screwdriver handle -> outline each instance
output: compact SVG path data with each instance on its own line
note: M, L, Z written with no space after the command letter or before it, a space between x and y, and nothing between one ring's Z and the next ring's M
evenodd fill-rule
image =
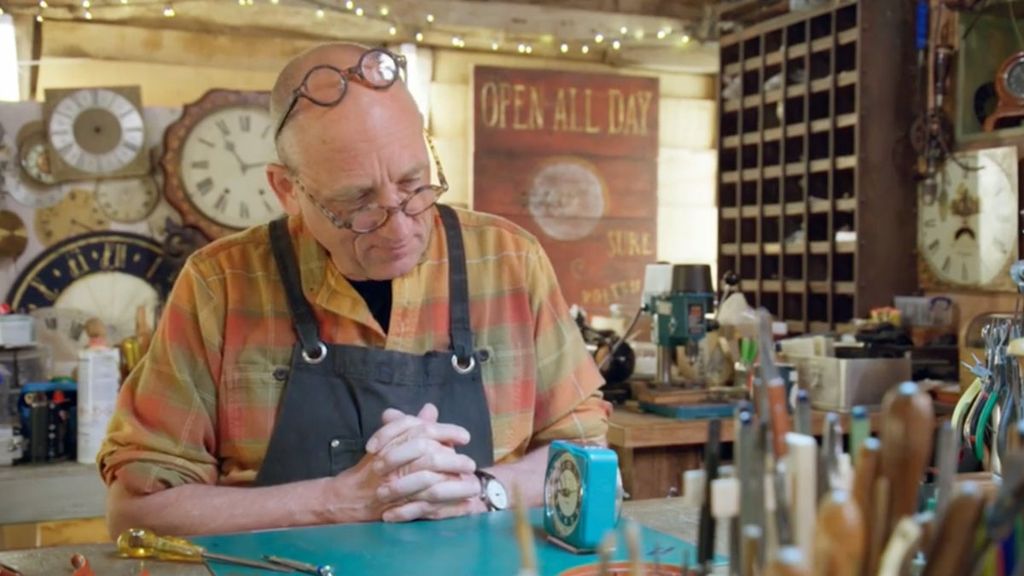
M117 545L119 553L130 558L157 558L169 560L181 560L201 562L206 549L184 539L170 536L159 536L152 532L144 529L133 528L124 531L118 536Z

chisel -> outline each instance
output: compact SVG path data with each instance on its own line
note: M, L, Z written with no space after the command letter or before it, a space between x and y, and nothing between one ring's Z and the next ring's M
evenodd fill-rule
M785 436L789 454L787 464L792 484L794 497L790 508L793 540L800 549L807 560L813 557L813 550L817 501L817 443L813 437L790 432ZM780 539L780 544L785 544Z
M821 500L818 511L814 543L814 574L818 576L859 576L866 547L864 523L860 509L849 494L840 490L832 490Z
M799 434L813 435L812 424L811 407L809 395L806 389L799 389L797 393L795 416L795 429Z
M698 566L703 567L709 566L714 554L714 523L711 514L711 487L718 474L719 457L721 432L721 421L716 419L709 422L708 431L708 440L705 447L704 460L705 482L704 500L700 509L700 519L698 539Z
M959 448L957 437L949 421L944 421L939 429L936 450L936 458L938 473L935 515L940 524L943 520L943 516L950 499L957 465Z
M737 448L737 462L740 484L740 531L744 532L749 525L763 530L765 514L764 491L764 453L759 450L757 444L757 432L751 411L740 411L738 415ZM754 560L754 564L759 567L764 565L760 557ZM741 548L741 556L746 553L746 548ZM746 563L747 558L741 558L741 564Z
M917 510L919 485L932 453L933 436L935 432L934 415L931 397L914 382L908 381L887 392L882 402L881 466L882 474L889 482L889 497L887 519L883 525L883 534L887 537L899 520L906 516L912 516Z
M810 576L811 572L807 558L799 548L794 546L781 546L778 550L775 557L768 565L765 572L765 576Z
M773 360L774 346L771 316L767 311L762 310L760 319L759 342L761 377L767 398L768 412L767 417L770 422L774 455L776 459L782 458L786 453L786 435L791 429L786 397L786 387Z

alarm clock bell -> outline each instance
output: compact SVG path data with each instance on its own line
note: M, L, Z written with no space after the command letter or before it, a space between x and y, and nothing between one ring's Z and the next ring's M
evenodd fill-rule
M596 550L601 540L609 530L614 529L619 519L623 492L616 453L608 447L585 445L564 441L553 441L550 447L545 482L544 505L544 527L549 539L554 543L575 553L588 553Z

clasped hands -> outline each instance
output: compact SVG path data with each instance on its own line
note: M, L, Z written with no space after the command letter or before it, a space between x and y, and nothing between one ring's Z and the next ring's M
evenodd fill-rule
M456 453L454 447L469 444L471 434L459 425L438 423L438 409L428 402L415 417L395 409L387 409L382 416L383 426L366 442L366 454L352 470L360 487L358 491L368 499L372 518L392 522L453 517L486 511L486 507L480 499L480 481L473 473L477 466L470 457Z

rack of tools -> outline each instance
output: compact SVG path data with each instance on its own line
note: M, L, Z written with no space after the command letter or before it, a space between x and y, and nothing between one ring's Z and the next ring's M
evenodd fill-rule
M853 318L866 317L872 308L891 305L893 295L916 290L914 253L915 229L908 217L914 210L913 156L909 136L914 88L914 4L906 1L843 1L777 18L720 39L719 145L719 269L738 273L743 293L786 323L791 333L851 330Z
M1006 441L1001 456L1001 480L994 498L988 497L979 482L954 482L961 439L948 420L938 427L930 395L914 382L906 382L888 392L882 404L882 427L878 438L869 437L855 414L848 455L844 453L838 417L826 418L821 445L811 436L808 421L798 405L794 418L788 413L773 359L769 353L763 357L752 403L740 406L736 413L737 437L735 474L722 474L717 465L719 421L710 422L706 469L688 473L684 498L701 507L699 574L710 573L710 551L714 546L714 521L724 522L730 529L730 574L746 575L759 574L866 576L894 576L915 573L946 576L974 574L994 553L1005 570L998 574L1020 574L1024 569L1019 553L1019 517L1024 505L1024 422L1012 405L1007 411ZM919 513L921 482L930 471L935 478L936 494L933 508ZM761 309L762 350L770 350L770 314ZM1002 340L1010 351L1012 339Z

